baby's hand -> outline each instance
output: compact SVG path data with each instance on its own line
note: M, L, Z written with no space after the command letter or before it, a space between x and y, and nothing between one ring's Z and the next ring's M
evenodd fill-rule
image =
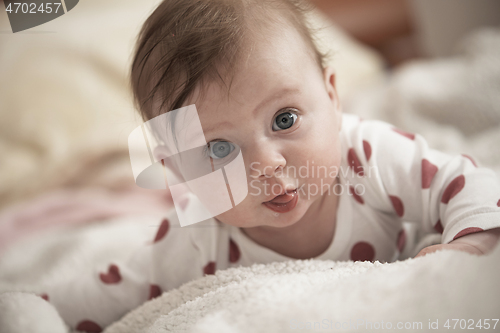
M500 236L500 228L496 228L490 230L471 234L460 237L447 244L439 244L430 246L422 249L415 257L416 258L443 249L449 249L463 251L477 255L481 255L489 253L495 246Z

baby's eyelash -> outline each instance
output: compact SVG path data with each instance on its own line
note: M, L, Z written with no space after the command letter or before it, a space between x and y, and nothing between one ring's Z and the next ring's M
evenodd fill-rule
M282 109L274 116L273 120L274 119L275 119L279 116L284 113L291 113L298 116L300 114L298 110L295 108L291 107L287 107Z
M208 152L209 147L210 143L208 143L204 146L203 151L202 153L203 157L208 158L210 158L210 156ZM213 142L215 141L210 141Z

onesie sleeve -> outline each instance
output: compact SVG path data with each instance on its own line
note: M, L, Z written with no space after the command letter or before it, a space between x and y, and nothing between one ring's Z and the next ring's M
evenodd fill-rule
M464 155L450 155L430 148L422 135L405 132L385 122L379 121L357 120L348 125L342 137L347 141L342 155L352 183L353 193L375 208L397 217L401 221L418 223L425 233L438 232L442 234L441 243L447 243L467 234L500 227L500 182L496 172L487 168L479 167L471 157Z
M86 332L101 332L105 327L118 320L128 312L149 300L161 295L163 291L167 291L193 279L203 276L203 271L198 262L200 257L199 249L193 244L190 229L180 227L174 209L171 214L150 223L146 222L144 226L154 225L158 228L154 238L146 243L133 254L127 261L112 261L106 264L97 266L85 272L73 274L71 278L53 282L45 288L43 297L54 305L67 325L76 330Z

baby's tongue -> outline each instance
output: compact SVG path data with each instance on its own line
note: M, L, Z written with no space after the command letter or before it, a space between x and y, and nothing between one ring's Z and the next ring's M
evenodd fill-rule
M296 194L296 191L292 191L294 192L291 192L281 195L270 201L268 202L273 203L279 204L283 203L286 203L293 199Z

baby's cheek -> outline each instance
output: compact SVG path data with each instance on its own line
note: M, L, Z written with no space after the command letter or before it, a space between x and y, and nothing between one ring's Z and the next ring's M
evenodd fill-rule
M252 221L252 217L250 213L248 213L252 211L248 207L248 203L251 198L252 194L249 188L249 192L246 198L240 203L231 209L223 213L216 216L215 218L221 222L225 224L240 227L248 227L251 225L247 225Z
M308 183L314 184L323 190L320 192L322 193L327 189L329 185L332 185L335 179L340 171L341 153L340 146L335 144L324 148L321 154L320 153L314 161L314 165L310 162Z
M321 172L316 172L316 177L324 179L327 178L335 178L341 163L341 149L340 145L336 142L332 142L325 145L317 152L317 158L315 162L316 169ZM328 171L325 173L325 169Z

